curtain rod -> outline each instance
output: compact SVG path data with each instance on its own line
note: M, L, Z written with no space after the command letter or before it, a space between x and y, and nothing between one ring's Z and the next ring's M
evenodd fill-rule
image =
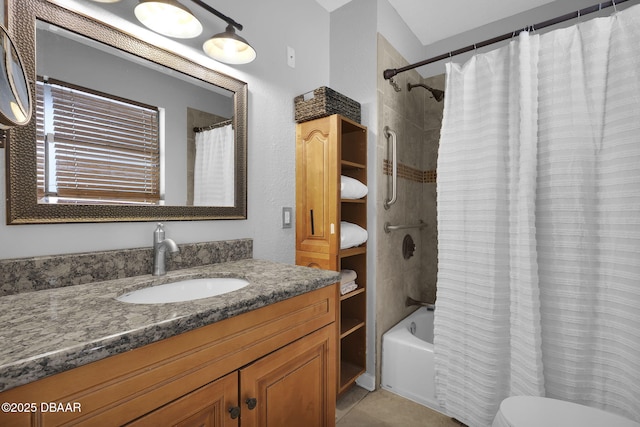
M383 71L383 76L385 80L389 79L400 73L461 54L502 41L510 39L514 37L523 31L540 29L573 19L578 18L630 0L612 0L612 1L601 3L570 13L518 30L508 33L453 51L415 63L410 65L395 69L387 69Z
M193 130L196 133L214 129L217 128L226 126L230 124L233 124L233 119L229 119L219 122L215 123L211 125L203 127L194 127Z

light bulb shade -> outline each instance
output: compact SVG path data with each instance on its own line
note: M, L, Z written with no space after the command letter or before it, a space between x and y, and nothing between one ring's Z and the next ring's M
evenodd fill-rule
M245 39L235 33L233 26L228 25L225 32L215 35L203 44L203 49L207 55L216 60L228 64L244 64L252 62L256 57L256 52L248 43Z
M202 33L203 27L199 20L192 14L190 10L175 0L140 0L134 11L136 18L144 25L148 28L156 32L169 37L183 39L196 37Z

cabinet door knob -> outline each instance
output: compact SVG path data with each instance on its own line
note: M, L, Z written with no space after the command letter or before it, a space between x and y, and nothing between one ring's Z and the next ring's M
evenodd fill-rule
M239 417L240 413L240 407L236 407L230 407L228 411L230 413L231 419L236 419Z
M247 398L246 401L245 401L249 410L253 410L256 407L257 403L257 399L255 398Z

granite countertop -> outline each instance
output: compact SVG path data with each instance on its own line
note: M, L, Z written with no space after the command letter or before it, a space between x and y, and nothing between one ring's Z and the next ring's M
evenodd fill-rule
M0 348L0 392L24 384L157 341L335 283L340 275L336 272L252 259L236 261L172 271L161 277L146 275L0 297L0 338L3 344ZM239 277L248 280L250 284L239 290L218 296L186 302L159 304L130 304L114 300L120 295L137 289L184 279L223 276Z

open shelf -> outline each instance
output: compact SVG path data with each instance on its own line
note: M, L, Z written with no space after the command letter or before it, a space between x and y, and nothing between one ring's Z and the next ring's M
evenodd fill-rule
M340 300L342 301L356 296L365 292L365 289L362 287L360 287L356 289L355 290L348 293L340 296Z
M366 371L366 350L362 344L363 340L365 339L366 333L364 325L362 325L340 339L340 377L339 382L340 386L339 393L340 393L353 384L358 377Z
M365 325L365 321L361 319L351 318L341 319L340 330L340 337L341 339L345 337L354 332Z
M340 385L339 394L345 391L354 383L358 376L359 376L365 372L365 367L361 366L342 360L340 363L340 370L342 374L340 380Z
M362 204L366 205L367 201L366 198L361 198L363 199L341 199L341 203L349 203L358 204Z
M366 169L366 165L356 162L344 160L342 160L341 163L343 169Z
M339 253L340 258L344 258L349 257L360 254L365 254L366 252L366 246L361 246L357 247L340 250L340 255Z

